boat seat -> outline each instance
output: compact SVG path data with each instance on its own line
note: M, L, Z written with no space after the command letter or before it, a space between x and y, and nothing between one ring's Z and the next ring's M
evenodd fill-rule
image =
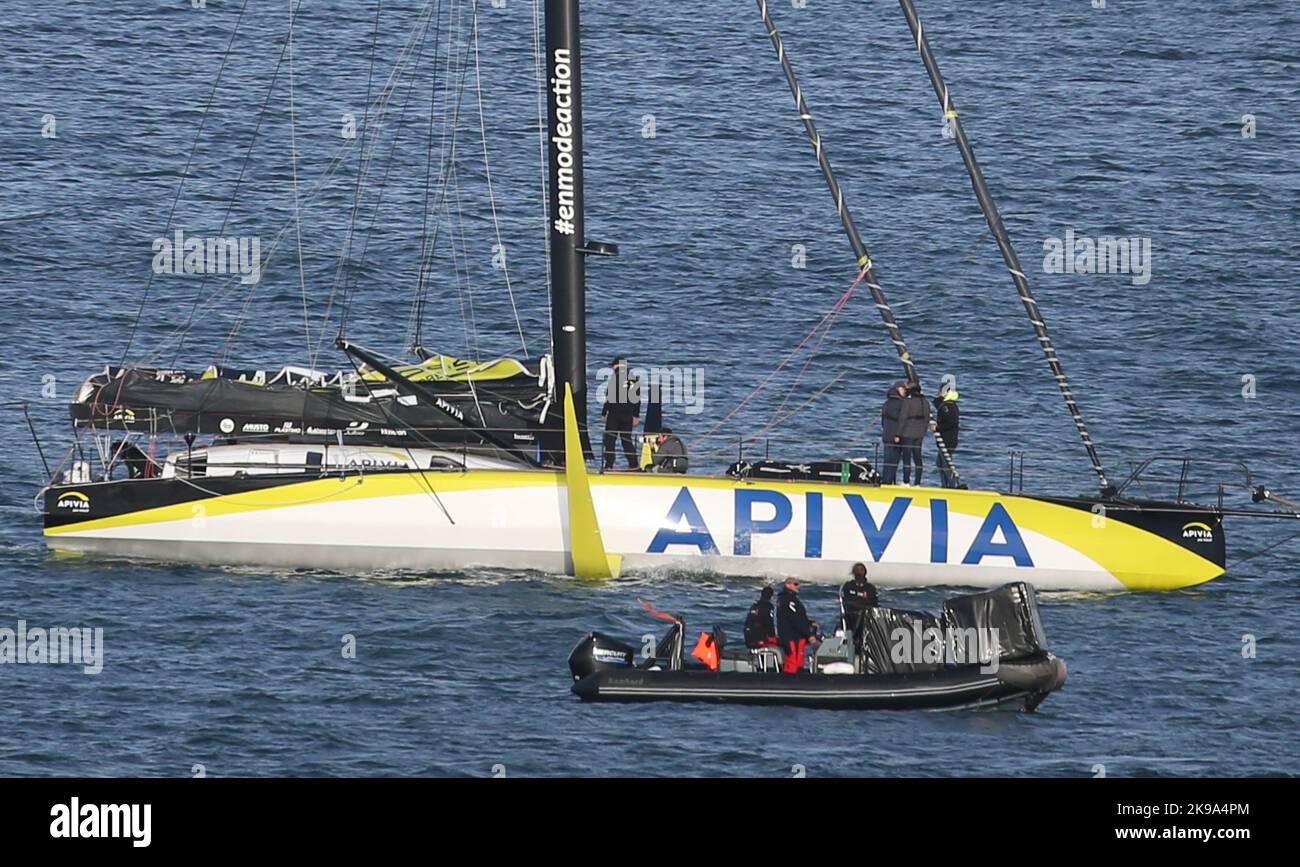
M751 651L755 669L762 672L780 672L784 664L785 655L782 649L775 647L762 647Z

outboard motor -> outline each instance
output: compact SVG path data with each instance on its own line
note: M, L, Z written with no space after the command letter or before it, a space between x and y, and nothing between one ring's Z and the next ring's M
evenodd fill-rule
M635 649L626 643L597 632L592 632L579 641L571 653L568 662L575 682L595 672L605 670L630 669L634 667L635 657Z

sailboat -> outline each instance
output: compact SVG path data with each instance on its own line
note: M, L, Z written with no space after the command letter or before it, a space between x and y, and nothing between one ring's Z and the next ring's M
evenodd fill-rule
M127 557L222 564L343 570L492 568L563 573L595 579L659 571L744 576L797 575L809 580L839 581L861 560L879 586L994 586L1024 581L1042 590L1173 590L1210 581L1225 571L1224 505L1130 498L1106 474L911 0L899 0L983 210L1099 480L1097 494L1069 495L887 485L846 472L839 478L774 478L750 474L670 474L587 470L586 258L618 254L616 245L586 239L579 0L545 0L551 354L534 369L508 359L482 363L426 353L412 363L397 363L340 335L336 345L355 366L350 375L287 367L262 371L203 370L181 373L113 366L87 380L71 407L75 426L99 445L99 466L74 448L43 490L44 533L50 549ZM852 247L858 280L869 288L908 381L921 379L852 217L766 1L758 8ZM155 460L155 440L171 437L180 447ZM137 471L114 479L113 466L134 461ZM131 443L148 438L149 456Z

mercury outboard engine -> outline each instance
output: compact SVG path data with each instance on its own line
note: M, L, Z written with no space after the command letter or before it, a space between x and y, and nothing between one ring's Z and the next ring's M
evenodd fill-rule
M605 670L632 669L635 662L635 649L626 643L597 632L592 632L579 641L569 656L569 666L575 682L595 672Z

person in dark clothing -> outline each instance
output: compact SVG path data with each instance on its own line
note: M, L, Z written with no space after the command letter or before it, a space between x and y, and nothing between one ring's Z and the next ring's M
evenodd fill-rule
M879 602L877 588L868 581L866 565L859 562L852 567L852 577L841 587L841 601L845 614L855 614L865 609L878 606Z
M903 415L904 401L906 397L906 383L897 380L889 390L881 413L881 426L883 449L883 459L881 471L881 484L891 485L896 484L901 447L900 425Z
M674 434L670 428L664 427L658 438L658 443L654 453L653 466L653 471L659 473L687 473L688 458L685 446L681 439Z
M931 422L931 428L937 438L941 439L949 456L955 453L958 447L960 421L959 396L957 390L948 383L944 383L940 388L938 396L933 399L935 410L935 420ZM957 487L956 476L940 450L939 459L942 487L947 488Z
M773 592L771 586L765 586L760 592L759 599L752 604L747 614L744 626L744 636L747 648L778 647L772 600Z
M921 445L929 426L930 418L929 408L918 383L913 382L906 385L906 394L899 408L898 434L900 447L900 460L902 468L902 484L920 485L923 472L923 463ZM914 477L909 481L909 470L912 465L916 466Z
M858 562L852 568L852 577L841 587L841 605L843 613L843 628L852 632L855 650L860 654L863 648L865 612L879 605L877 589L867 578L867 570L865 564Z
M810 620L799 596L800 583L798 578L787 578L780 593L776 596L776 634L785 654L783 673L796 674L804 667L805 656L809 643L815 644L819 626L816 621Z
M605 430L602 446L604 470L612 470L616 462L616 440L621 440L623 451L630 469L638 469L638 463L632 435L632 431L640 421L640 400L639 383L630 377L627 359L619 357L612 362L613 373L600 417L605 420Z

